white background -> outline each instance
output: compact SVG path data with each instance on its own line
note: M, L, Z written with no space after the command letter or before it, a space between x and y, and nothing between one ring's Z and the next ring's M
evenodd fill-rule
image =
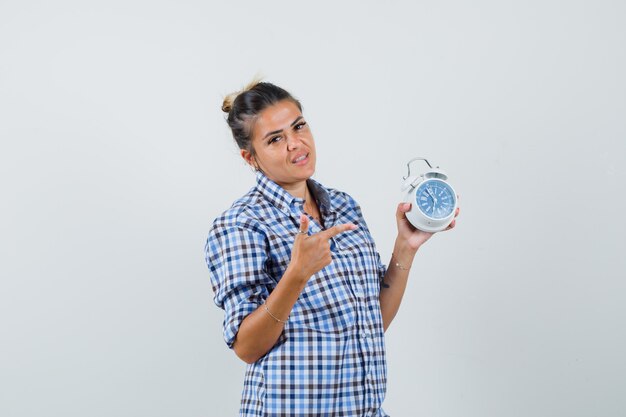
M4 417L164 417L231 416L237 413L245 365L225 346L221 334L222 312L214 304L202 247L212 220L253 185L254 176L241 160L220 110L223 95L240 88L259 72L300 99L318 145L317 180L350 193L360 203L384 260L388 260L395 235L394 213L406 160L423 155L447 171L462 200L457 229L434 236L417 255L401 311L387 334L389 378L385 408L392 416L626 416L626 333L624 227L626 164L626 3L619 1L388 1L311 2L107 1L1 1L0 6L0 257L0 414Z

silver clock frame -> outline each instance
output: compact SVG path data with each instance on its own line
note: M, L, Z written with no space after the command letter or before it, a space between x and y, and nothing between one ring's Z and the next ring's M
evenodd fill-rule
M458 198L455 189L448 181L448 175L442 170L438 166L433 168L426 158L417 157L410 160L407 164L407 176L403 176L403 182L401 188L402 196L402 200L412 204L411 210L406 213L406 217L413 226L420 230L433 233L441 231L447 228L454 218L455 213L458 205ZM441 219L435 219L425 214L415 202L415 190L424 182L433 179L441 180L446 183L451 189L454 195L454 205L450 215ZM416 175L411 175L411 164L417 160L422 160L428 165L429 169L423 173Z

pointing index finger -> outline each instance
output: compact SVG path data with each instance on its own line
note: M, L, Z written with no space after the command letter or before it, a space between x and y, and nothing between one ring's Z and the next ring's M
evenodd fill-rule
M319 233L319 234L323 236L324 238L329 239L339 234L349 230L354 230L358 227L354 224L350 223L346 223L344 224L336 225L326 230Z

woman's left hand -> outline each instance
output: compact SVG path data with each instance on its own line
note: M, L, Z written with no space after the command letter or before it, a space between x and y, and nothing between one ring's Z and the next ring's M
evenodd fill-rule
M405 213L409 212L411 208L411 203L400 203L397 208L396 214L398 231L398 239L403 241L413 250L417 251L419 247L431 238L434 233L430 232L425 232L415 228L409 221L406 216ZM443 231L447 231L454 228L456 224L456 219L461 209L457 207L454 218L448 227Z

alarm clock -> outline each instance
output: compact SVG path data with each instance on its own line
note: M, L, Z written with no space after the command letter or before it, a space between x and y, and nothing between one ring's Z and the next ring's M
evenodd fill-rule
M438 232L447 228L454 218L457 205L457 194L449 183L447 174L438 167L433 168L425 158L413 158L407 164L408 175L404 177L401 189L404 201L412 204L410 211L406 213L406 217L413 226L420 230L427 232ZM411 164L419 160L423 161L430 167L427 171L419 175L411 175Z

